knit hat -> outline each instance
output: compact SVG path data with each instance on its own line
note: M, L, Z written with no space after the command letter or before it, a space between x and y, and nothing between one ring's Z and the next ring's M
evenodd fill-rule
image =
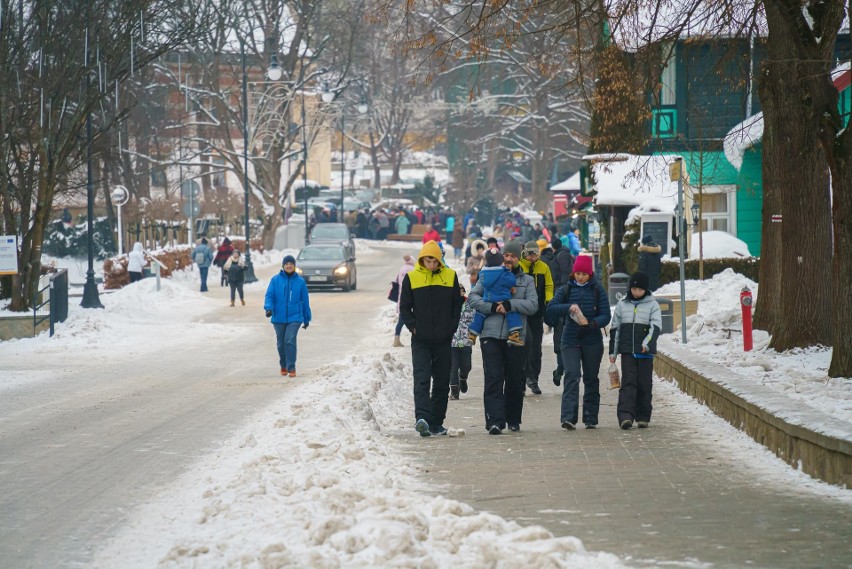
M291 255L287 255L283 258L282 263L282 267L288 263L296 264L296 259Z
M653 237L649 234L647 234L643 236L642 240L642 244L648 245L654 242Z
M508 253L513 254L520 259L522 257L523 247L519 240L511 240L504 244L503 251L504 254Z
M578 272L585 273L591 275L593 274L593 261L591 256L587 255L578 255L573 266L573 272Z
M496 267L502 265L504 259L502 255L497 248L493 248L486 251L485 256L485 265L489 267Z
M649 275L642 271L638 271L631 276L629 282L629 288L638 288L647 291L649 290Z
M531 253L538 254L540 253L540 249L537 241L532 240L525 243L524 248L524 255Z

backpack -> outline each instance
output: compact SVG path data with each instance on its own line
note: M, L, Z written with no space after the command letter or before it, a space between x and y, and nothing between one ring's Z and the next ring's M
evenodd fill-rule
M198 251L196 251L194 255L194 262L199 265L203 264L205 261L205 256L204 252Z

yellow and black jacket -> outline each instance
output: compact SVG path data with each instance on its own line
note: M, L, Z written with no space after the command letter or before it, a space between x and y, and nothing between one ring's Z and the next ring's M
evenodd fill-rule
M538 300L538 309L536 313L529 318L543 318L547 306L554 296L554 285L550 269L547 263L541 260L536 261L531 270L529 261L525 259L520 259L519 264L524 272L534 279Z
M428 343L437 343L450 342L458 326L462 307L464 300L461 295L457 275L453 270L440 263L437 270L433 271L426 269L422 262L422 257L431 256L441 261L442 257L440 249L436 242L430 241L424 244L419 255L416 267L405 276L400 293L400 314L404 323L417 341Z

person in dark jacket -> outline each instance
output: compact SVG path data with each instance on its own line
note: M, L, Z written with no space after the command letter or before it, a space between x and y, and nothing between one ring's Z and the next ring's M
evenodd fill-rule
M515 275L516 281L512 299L498 303L483 300L483 278L471 290L468 301L475 310L486 317L480 341L484 375L483 399L487 432L493 435L500 435L507 426L513 432L519 431L522 418L524 398L524 372L526 361L526 347L514 346L508 342L509 334L508 314L515 312L520 313L523 323L522 340L529 337L525 319L538 311L537 294L533 278L524 273L519 264L524 246L518 241L508 241L503 248L504 266Z
M234 250L234 249L229 238L225 237L222 243L218 248L214 259L213 264L221 268L220 286L225 286L225 282L229 282L227 276L227 270L224 266L231 256Z
M415 428L422 437L448 434L443 425L445 419L450 389L450 372L452 360L451 342L459 325L461 309L464 301L456 273L441 262L442 252L436 241L429 241L422 246L415 268L406 274L402 283L399 305L400 315L412 335L412 346L413 384L415 411Z
M525 244L522 254L523 258L518 262L524 272L533 278L537 292L538 308L536 313L528 317L527 322L530 333L529 343L527 345L527 364L525 370L526 384L534 394L538 395L542 393L538 383L541 370L542 349L541 351L544 328L543 319L547 304L552 300L554 292L552 277L549 266L539 259L540 253L539 244L535 241L530 241Z
M561 412L561 426L568 430L575 430L578 418L579 398L579 385L582 366L582 378L584 386L582 417L587 429L597 428L600 402L599 374L604 348L601 330L610 322L611 316L607 293L594 276L592 256L579 255L575 262L571 280L560 288L548 306L546 313L548 324L564 317L564 325L560 342L563 362L565 367Z
M642 239L642 243L638 249L639 253L638 270L646 274L649 279L649 291L652 292L659 288L659 284L661 265L662 250L661 246L655 243L651 235L645 235Z
M641 271L633 274L629 281L629 292L616 306L612 320L609 348L609 362L615 363L617 355L621 355L622 382L619 392L617 415L620 427L625 430L632 428L635 419L639 428L647 428L651 419L652 405L652 388L653 358L656 351L656 343L661 331L662 324L660 307L649 290L649 276Z
M551 241L553 251L552 264L551 264L554 293L570 280L574 263L574 259L567 247L564 246L561 239L555 235ZM564 374L564 367L561 350L561 337L563 329L563 318L559 318L552 324L553 334L553 348L556 355L557 365L553 372L553 382L556 386L560 385L561 379Z
M238 250L234 250L231 257L223 264L223 270L227 275L228 281L230 288L230 306L234 308L236 292L238 292L241 304L245 306L243 286L245 281L244 263Z
M296 259L291 255L286 255L282 261L282 270L270 280L265 296L264 307L266 316L270 317L276 333L281 375L296 376L295 368L297 353L297 337L300 326L306 330L312 318L307 287L305 281L296 271Z

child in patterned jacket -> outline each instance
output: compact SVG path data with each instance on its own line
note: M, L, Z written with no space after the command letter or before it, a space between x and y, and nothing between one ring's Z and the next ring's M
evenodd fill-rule
M466 393L468 389L467 379L472 367L472 343L468 337L469 327L474 318L475 312L466 299L466 289L460 284L461 294L465 299L460 316L459 325L452 339L452 360L450 376L450 399L459 400L459 393Z

